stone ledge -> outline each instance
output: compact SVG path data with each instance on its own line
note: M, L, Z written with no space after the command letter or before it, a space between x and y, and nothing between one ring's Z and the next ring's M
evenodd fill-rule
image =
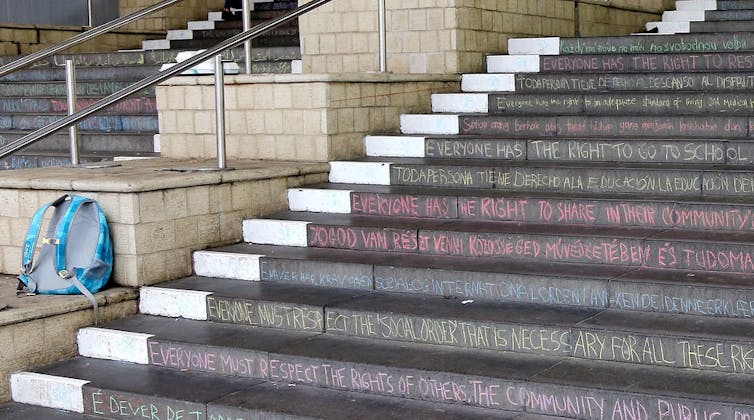
M323 74L296 74L234 75L225 75L225 84L276 83L371 83L418 82L457 82L461 81L461 76L456 74L400 74L390 73L361 73ZM214 85L214 76L178 76L165 81L160 85L171 86Z
M113 166L84 165L79 167L66 167L25 169L6 171L0 179L0 188L100 192L134 193L168 189L221 184L242 181L261 180L282 177L299 176L330 171L328 163L289 162L281 161L229 161L227 166L233 170L215 171L199 170L205 168L216 168L216 161L208 160L178 160L162 158L119 162Z
M16 296L17 277L0 275L0 308L5 308L0 311L0 327L19 323L68 313L92 308L91 302L85 297L81 295L52 295ZM99 306L102 307L137 299L139 295L138 288L112 287L95 294Z

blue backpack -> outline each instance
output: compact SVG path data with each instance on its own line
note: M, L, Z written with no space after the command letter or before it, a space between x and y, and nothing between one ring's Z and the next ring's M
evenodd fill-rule
M39 208L33 217L25 241L22 259L22 272L19 276L19 291L25 286L30 294L84 294L92 303L95 310L95 321L97 321L97 302L93 295L104 287L111 274L113 262L113 251L108 226L104 214L98 204L92 199L74 195L63 195L58 199ZM34 257L44 216L51 207L55 209L49 222L46 237L41 238L42 246L34 263Z

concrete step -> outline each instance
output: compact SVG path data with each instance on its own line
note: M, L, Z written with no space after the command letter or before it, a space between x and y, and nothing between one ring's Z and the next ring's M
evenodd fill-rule
M751 130L750 117L742 116L708 116L704 115L682 116L651 116L643 115L625 116L577 116L513 116L474 114L402 114L400 118L400 129L403 134L416 135L462 135L485 136L508 138L551 138L560 137L571 138L594 137L607 138L611 137L626 138L738 138L742 139L751 138L754 134Z
M644 74L567 74L470 74L462 75L462 90L466 92L506 92L529 93L569 93L630 92L664 92L671 95L681 92L701 92L712 91L721 93L728 92L746 92L754 88L754 73L676 73L648 75Z
M158 132L158 119L156 115L151 115L147 116L143 115L136 116L128 115L105 115L101 116L95 115L84 120L77 125L82 130L93 132L116 132L149 133L154 134ZM57 115L41 114L15 114L13 115L0 115L0 130L35 130L52 123L62 118L64 114Z
M471 160L587 162L602 163L606 162L639 163L681 163L748 166L754 164L754 143L742 140L708 140L658 139L640 140L629 138L591 139L586 138L538 139L510 139L499 137L407 136L385 136L367 136L365 140L366 156L382 158L425 158Z
M664 11L662 14L662 22L684 22L703 21L705 17L705 10L671 10L669 11Z
M408 220L398 221L382 217L360 217L352 215L324 215L298 212L277 214L274 219L253 219L244 221L244 240L252 244L343 249L359 251L408 253L438 257L496 258L541 264L552 263L613 266L619 268L642 267L659 270L726 273L732 275L746 275L754 272L754 248L750 242L750 234L744 232L717 234L710 232L666 232L640 227L588 229L584 227L541 225L522 226L512 223L497 224L466 222L447 223L438 225L436 220Z
M750 375L736 375L639 365L623 365L607 362L473 350L327 335L305 337L244 327L234 327L237 340L235 345L223 344L215 330L199 327L194 322L179 320L166 326L154 325L150 329L161 331L151 339L153 352L148 356L147 345L138 345L149 362L167 364L169 368L90 359L77 359L13 376L14 397L20 400L26 395L31 402L47 403L46 395L66 396L71 405L91 414L94 408L107 409L106 401L122 401L125 407L149 407L153 404L164 412L168 408L203 413L222 403L224 396L250 386L255 381L237 376L209 375L200 371L228 372L280 384L291 384L432 402L489 409L573 417L596 418L607 410L631 413L708 412L718 412L728 417L751 415L752 399L748 390L754 380ZM186 358L178 359L177 349L196 356L198 363L189 362L188 372L180 372ZM150 321L145 320L138 327L140 331L148 330ZM209 359L229 362L211 364L199 361ZM545 396L561 404L541 402ZM170 330L180 330L180 336Z
M456 93L432 94L431 99L433 113L477 113L497 115L574 115L586 114L595 116L600 115L703 115L707 114L724 115L749 115L754 113L754 95L739 93L725 93L709 91L702 93L622 93L568 94L515 94Z
M715 272L681 273L643 268L623 268L612 266L578 265L551 263L544 264L496 259L475 259L472 265L469 258L448 256L441 258L426 255L391 253L367 253L349 250L238 244L194 253L194 265L197 275L226 279L237 279L328 288L344 288L365 291L377 291L495 303L519 303L551 307L574 307L657 313L748 319L754 317L754 293L751 289L749 277ZM626 208L622 216L627 222L643 217L642 208ZM164 309L175 316L186 311L175 304ZM508 201L497 201L505 206ZM513 198L510 203L521 202Z
M735 33L708 33L673 35L635 36L617 36L574 38L549 37L541 38L513 38L508 41L508 53L515 55L537 54L544 55L588 54L665 53L713 53L743 51L751 50L754 46L754 34L749 32Z
M662 35L681 34L686 34L691 32L690 28L691 22L649 22L645 24L646 33Z
M728 167L697 167L693 165L632 163L624 164L587 162L582 164L574 162L568 164L555 162L502 162L496 163L480 160L455 161L451 160L394 158L382 160L348 161L331 161L330 182L348 184L421 186L430 187L498 190L513 192L545 192L575 194L621 194L637 196L649 194L660 194L679 198L694 199L705 197L744 200L753 185L749 172Z
M323 332L328 334L421 344L441 345L473 350L487 350L578 358L754 375L754 364L744 362L744 354L754 354L750 321L682 316L570 307L547 307L508 303L472 302L440 297L377 292L343 294L343 289L288 285L279 283L190 278L163 284L144 293L139 304L143 315L176 316L172 312L164 310L166 301L181 306L198 305L207 312L204 321L242 326L247 325L305 332ZM79 349L83 356L122 359L128 356L107 354L122 338L109 339L112 332L90 327L79 332ZM689 355L717 346L719 364L709 365ZM193 298L200 292L207 292L205 304ZM312 300L302 300L296 295L313 295ZM588 350L585 345L587 339L597 345ZM188 289L190 298L183 299Z
M662 54L616 54L540 56L536 55L493 55L487 57L487 70L491 73L638 73L652 74L657 73L732 72L748 72L754 70L754 52L722 52L721 53L703 54L666 53Z
M79 413L57 409L29 405L12 402L0 405L0 416L8 418L21 418L31 420L59 420L72 419L70 420L83 419L90 420L103 419L104 417Z
M64 113L68 113L68 106L65 98L16 97L7 97L0 99L0 113L7 114L41 114ZM100 114L115 115L157 115L157 110L156 99L153 97L137 97L139 96L126 99L101 111ZM88 107L96 102L99 98L83 98L81 97L77 99L77 109L80 110Z
M676 10L715 10L717 7L717 0L677 0L675 3Z

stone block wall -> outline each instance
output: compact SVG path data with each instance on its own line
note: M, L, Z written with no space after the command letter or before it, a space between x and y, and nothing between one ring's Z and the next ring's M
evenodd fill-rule
M298 164L285 162L263 165L253 162L238 163L232 172L189 172L188 167L212 167L214 162L181 162L158 160L148 162L134 162L117 167L92 170L79 168L50 168L43 170L12 170L0 180L0 273L17 274L20 266L24 239L32 216L38 207L66 193L77 193L97 200L105 212L111 231L115 258L112 281L121 286L138 286L152 284L189 275L192 271L191 254L194 250L239 242L242 238L242 219L257 217L287 208L287 188L323 182L327 179L328 164Z
M418 113L429 112L431 93L459 91L459 81L457 77L414 75L361 74L345 75L302 75L251 76L242 75L225 78L227 157L234 159L268 159L325 161L358 157L363 155L363 137L368 134L398 131L400 113ZM212 158L216 156L215 114L213 78L181 76L172 79L157 87L157 100L160 122L161 155L170 158Z
M83 32L86 28L72 27L14 24L0 23L0 55L23 55L35 52L59 43ZM99 52L114 51L122 49L140 48L142 40L159 38L162 33L115 31L100 36L83 44L71 48L65 52Z
M567 0L489 0L485 1L465 0L386 0L387 54L388 71L396 73L463 73L483 71L483 59L486 54L507 52L507 39L514 37L597 35L621 35L640 30L645 22L659 19L662 10L672 8L674 2L667 0L585 0L581 1ZM327 5L300 18L303 65L304 73L334 73L379 71L377 1L349 0L334 0Z

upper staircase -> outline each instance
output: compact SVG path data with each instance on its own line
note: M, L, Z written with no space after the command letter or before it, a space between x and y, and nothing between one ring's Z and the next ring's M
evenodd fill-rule
M433 114L400 116L401 133L366 137L366 159L331 163L330 184L289 190L290 211L244 222L245 243L194 253L195 276L140 289L140 315L78 332L80 358L12 376L15 401L109 417L226 419L277 418L534 418L549 416L585 419L750 419L754 414L754 143L754 34L720 33L510 41L511 55L488 57L488 73L463 75L462 93L432 95ZM8 415L38 408L13 404L3 408ZM754 2L721 1L749 6L754 12Z
M4 77L0 79L0 145L4 145L65 116L68 110L65 88L65 60L71 58L76 66L78 106L84 108L100 99L156 73L163 64L174 62L180 52L208 48L242 31L242 22L238 20L222 21L222 12L209 12L207 21L188 22L188 29L169 31L167 37L173 39L145 41L141 50L100 53L86 53L59 55ZM81 163L111 160L120 156L159 156L159 148L157 108L154 88L148 88L136 95L111 107L79 124ZM300 59L298 29L295 23L253 41L252 72L257 73L291 73L291 61ZM70 165L70 141L67 132L61 131L11 156L0 161L0 169ZM276 17L296 7L296 2L284 1L257 2L252 13L252 24ZM235 49L224 54L227 59L235 61L243 68L244 62L243 49ZM14 56L0 57L0 66L20 58Z

